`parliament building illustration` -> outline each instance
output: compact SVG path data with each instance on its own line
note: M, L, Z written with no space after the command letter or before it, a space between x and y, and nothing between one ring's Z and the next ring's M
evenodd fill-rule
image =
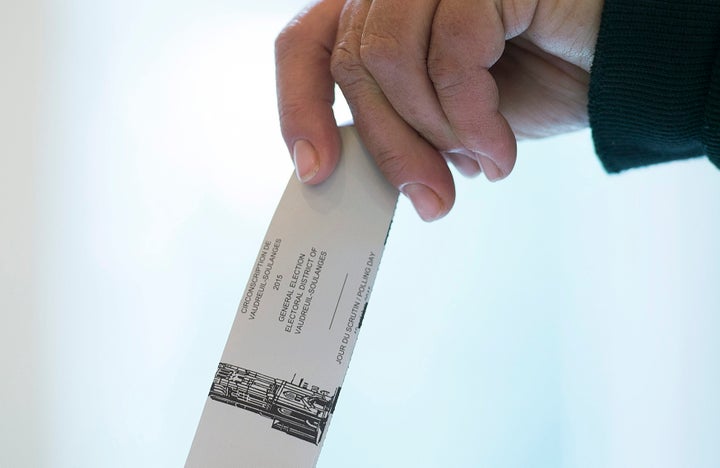
M294 383L294 377L289 381L275 378L247 369L221 362L215 375L209 396L214 400L234 406L272 419L272 428L316 445L320 443L330 416L333 412L339 395L340 386L332 393L315 386L310 386L301 379L298 383Z

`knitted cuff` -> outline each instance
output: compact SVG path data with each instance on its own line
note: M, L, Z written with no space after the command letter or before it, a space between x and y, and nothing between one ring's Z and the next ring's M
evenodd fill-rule
M705 110L705 124L703 131L702 138L706 148L706 153L711 161L720 169L720 54L718 54L714 68L711 85Z
M591 74L588 112L596 151L607 171L616 172L635 167L708 154L717 165L720 150L720 63L716 64L720 42L720 2L716 0L675 1L671 0L605 0L604 9Z

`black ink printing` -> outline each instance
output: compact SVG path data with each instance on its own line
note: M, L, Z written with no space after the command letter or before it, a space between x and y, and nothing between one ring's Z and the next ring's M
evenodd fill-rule
M322 439L330 417L334 410L340 390L338 386L332 394L326 390L322 390L317 386L310 386L301 379L299 383L275 378L247 369L221 362L218 367L209 395L211 399L255 413L273 420L271 427L304 441L318 445Z
M250 279L246 293L241 303L240 310L241 314L249 314L251 320L255 319L268 283L282 240L278 238L271 244L270 240L264 242L253 272Z
M283 330L287 333L302 334L304 326L309 319L313 298L319 284L321 273L327 258L327 251L318 251L314 246L306 253L300 253L289 277L288 288L284 295L278 316L278 321L283 323Z

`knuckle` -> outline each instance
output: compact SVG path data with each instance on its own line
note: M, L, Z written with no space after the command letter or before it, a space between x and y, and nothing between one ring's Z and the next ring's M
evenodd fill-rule
M399 185L403 175L407 173L409 162L407 156L392 149L378 151L375 156L376 162L379 168L389 181L395 185Z
M384 67L399 63L405 53L402 45L398 38L391 34L367 33L362 36L360 47L360 57L363 63L370 69L378 67Z
M357 61L354 59L354 55L345 43L339 42L332 51L330 64L331 72L335 78L339 78L350 73L355 69Z
M293 100L287 99L279 103L278 109L279 117L281 122L285 122L289 120L301 118L307 111L307 103L299 100Z
M428 75L436 90L440 93L447 95L454 95L462 91L467 78L461 66L457 66L442 59L428 59Z
M334 48L331 58L331 73L335 81L342 87L354 87L357 83L362 82L366 73L363 65L356 55L350 50L346 44L340 43Z

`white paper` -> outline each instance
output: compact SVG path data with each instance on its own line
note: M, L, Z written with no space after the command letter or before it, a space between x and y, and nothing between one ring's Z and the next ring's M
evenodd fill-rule
M260 248L217 371L185 467L314 467L337 402L378 268L399 193L386 181L362 146L352 126L341 130L343 145L340 163L331 178L316 187L304 185L291 177Z

